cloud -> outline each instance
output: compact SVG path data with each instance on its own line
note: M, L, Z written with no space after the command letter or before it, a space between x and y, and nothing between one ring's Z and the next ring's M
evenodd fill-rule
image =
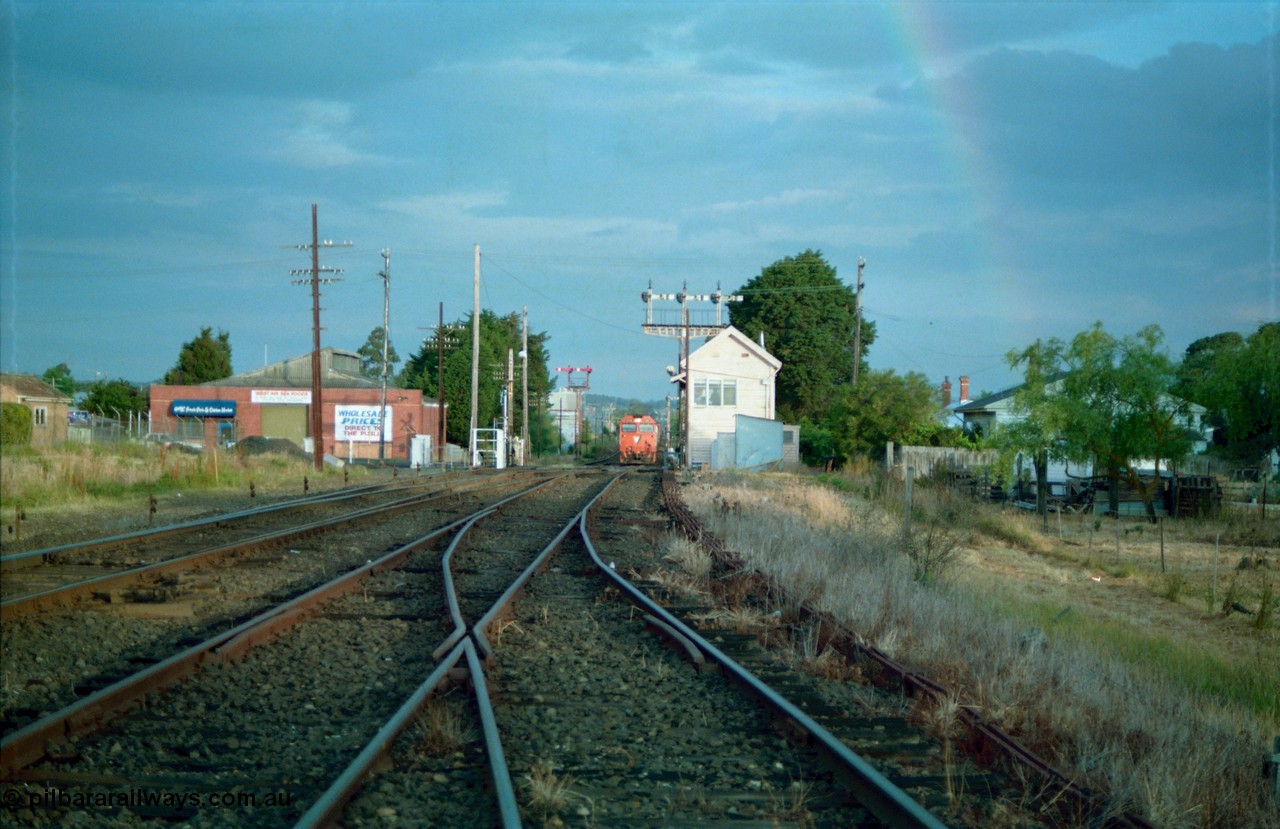
M725 201L712 204L708 209L713 213L726 213L786 206L794 206L809 202L838 200L843 194L833 190L809 188L810 189L796 188L775 195L740 201Z
M350 104L334 101L312 100L296 105L295 110L298 115L297 123L280 131L275 142L266 155L279 161L308 168L328 168L373 163L386 163L390 158L360 151L351 146L351 142L361 139L363 131L351 126L352 113Z
M1267 89L1278 38L1271 42L1225 48L1201 44L1177 45L1165 55L1132 69L1068 52L1044 53L1001 49L975 61L961 73L939 83L939 89L967 143L990 180L1007 186L1004 192L1026 203L1051 198L1079 205L1103 206L1135 196L1148 197L1164 194L1203 195L1246 189L1266 199L1269 118L1274 104Z
M102 192L108 199L128 204L143 204L161 207L190 208L202 207L209 202L209 194L190 189L180 192L171 188L134 182L123 182L105 187Z

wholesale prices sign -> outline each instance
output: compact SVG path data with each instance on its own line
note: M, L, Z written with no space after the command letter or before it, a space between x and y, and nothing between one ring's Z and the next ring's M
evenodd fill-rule
M382 439L388 442L392 441L392 406L385 407L385 420L379 420L379 406L347 405L336 405L335 410L335 437L336 441L375 442L379 441L379 424L383 425Z

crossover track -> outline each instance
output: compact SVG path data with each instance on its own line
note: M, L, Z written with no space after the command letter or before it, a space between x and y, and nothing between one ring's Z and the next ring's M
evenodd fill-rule
M443 826L545 825L560 810L594 826L762 825L941 827L941 822L800 707L624 577L592 529L620 475L588 474L539 481L450 521L267 609L4 736L0 744L0 771L11 825L87 824L108 809L116 826L149 825L148 819L189 820L200 826L438 825Z

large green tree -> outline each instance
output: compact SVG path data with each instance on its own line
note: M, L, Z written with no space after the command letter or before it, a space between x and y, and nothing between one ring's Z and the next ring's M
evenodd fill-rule
M846 459L856 456L879 453L889 441L901 443L937 421L939 403L934 385L923 375L915 372L899 375L890 370L882 371L870 370L861 374L857 388L846 385L841 390L827 420L836 453Z
M42 380L67 395L72 395L76 390L76 382L67 363L63 362L46 370L41 376Z
M98 380L90 385L84 404L86 409L102 416L113 418L125 418L129 412L139 413L146 412L149 406L149 398L146 390L124 379Z
M1043 525L1047 527L1048 481L1048 464L1050 460L1066 460L1067 454L1061 438L1063 409L1053 404L1052 397L1057 392L1060 379L1060 343L1037 343L1021 351L1011 351L1007 358L1012 368L1023 367L1025 383L1014 393L1013 408L1014 420L996 426L988 443L1001 451L1003 464L1008 467L1019 453L1025 453L1031 458L1037 481L1036 507Z
M794 422L823 420L838 390L851 382L854 353L855 308L856 296L852 288L838 280L836 269L827 263L819 251L808 250L796 256L784 258L766 267L737 291L744 299L730 308L732 324L753 340L764 334L766 348L782 362L776 385L777 411L782 419ZM861 334L863 374L867 350L875 338L875 324L864 320Z
M224 378L232 375L231 350L228 333L220 330L215 338L210 327L202 327L198 336L182 346L176 365L165 374L163 381L165 385L194 385Z
M1134 336L1118 339L1107 333L1099 322L1077 335L1067 344L1055 338L1035 347L1036 372L1062 374L1048 394L1036 395L1036 416L1055 429L1059 443L1054 449L1073 462L1090 462L1106 471L1112 482L1110 489L1112 510L1117 507L1117 482L1122 478L1141 494L1149 517L1155 521L1154 500L1162 463L1174 463L1189 453L1193 444L1186 427L1186 402L1170 393L1175 380L1175 365L1162 346L1164 334L1157 325L1146 326ZM1138 461L1152 461L1156 477L1144 477L1135 466Z
M382 375L383 363L383 348L386 335L383 326L378 326L371 331L366 341L357 351L361 361L361 372L364 376L374 379L380 379ZM386 341L387 354L386 359L389 384L395 385L395 365L399 363L400 359L391 341Z
M1200 339L1190 345L1179 368L1177 389L1183 396L1208 408L1210 424L1215 427L1215 442L1226 444L1229 453L1242 460L1255 458L1280 448L1280 322L1263 323L1247 338L1231 331Z
M508 350L512 351L514 362L513 405L510 409L514 424L518 424L523 404L519 354L522 347L522 323L520 315L514 312L501 317L485 309L480 315L479 386L477 397L477 426L485 429L501 416L501 397L505 382ZM471 321L469 316L445 327L443 384L445 401L449 407L447 436L450 441L464 446L468 445L471 384ZM554 448L554 428L540 401L545 401L552 385L547 364L549 334L530 331L529 336L529 395L531 452L540 454ZM409 358L400 376L401 386L420 389L433 398L437 395L439 378L437 342L434 337L428 340Z

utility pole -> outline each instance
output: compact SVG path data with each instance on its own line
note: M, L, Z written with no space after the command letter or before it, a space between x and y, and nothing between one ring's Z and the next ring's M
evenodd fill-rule
M444 399L444 390L443 367L446 343L450 349L456 345L452 339L453 333L457 330L457 326L444 326L443 302L439 302L439 321L436 327L426 327L422 330L434 331L434 342L437 353L437 424L436 434L433 439L436 444L436 455L439 462L443 465L445 448L447 440L446 429L446 407ZM423 340L424 351L429 345L429 341Z
M379 437L379 459L383 460L385 456L386 408L388 373L389 315L390 257L391 253L390 249L382 249L381 254L384 259L384 268L380 275L384 283L384 317L382 353L381 394L381 402L379 417L380 428Z
M474 466L476 455L476 438L475 431L477 427L478 411L479 350L480 342L480 247L477 242L474 247L473 313L472 330L472 359L469 438L469 463Z
M857 274L857 289L855 299L855 328L854 359L852 373L851 385L855 387L858 383L860 363L862 316L861 310L862 302L862 295L864 286L863 279L863 270L865 266L865 260L859 256Z
M504 438L510 446L511 440L511 425L514 418L513 412L514 406L514 350L508 347L505 388L506 398L503 410L504 420L503 424ZM510 460L510 452L508 452L508 460Z
M521 353L522 361L522 421L521 436L523 441L522 450L521 465L525 465L532 449L529 434L528 378L529 355L528 344L528 315L527 306L524 306L522 312L522 349Z
M688 299L687 282L676 296L681 306L681 346L680 363L684 368L684 375L685 379L681 386L683 397L680 407L681 423L681 441L683 449L683 456L682 467L688 470L691 466L689 447L690 428L689 405L691 398L689 356L689 316L687 304Z
M319 248L351 247L351 242L335 243L327 239L321 244L318 235L317 205L313 203L311 207L312 240L309 246L305 244L286 246L301 250L311 250L312 263L310 269L290 269L290 275L309 275L309 278L292 279L290 284L309 284L312 289L313 323L313 349L311 361L312 389L311 412L311 430L313 442L313 452L315 469L320 472L323 468L323 411L321 370L320 361L320 283L330 284L342 280L335 278L321 277L321 273L342 273L342 269L320 268L318 254Z
M445 425L445 406L443 398L443 336L444 332L443 313L443 304L442 300L439 304L439 320L436 332L437 343L438 371L437 377L438 385L437 406L439 439L438 443L439 461L443 466L445 455L446 436Z

